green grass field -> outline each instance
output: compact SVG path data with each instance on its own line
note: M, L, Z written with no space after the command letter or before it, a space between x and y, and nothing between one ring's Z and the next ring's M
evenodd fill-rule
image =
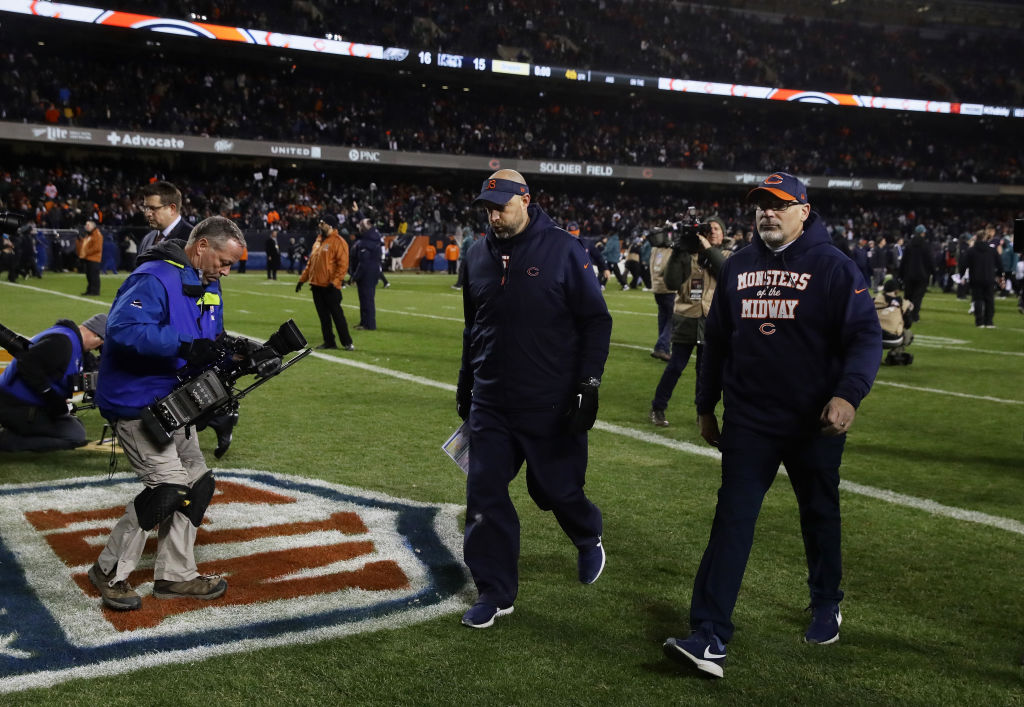
M697 435L692 407L693 367L685 370L667 414L672 426L662 430L649 425L646 414L663 364L648 356L656 334L655 305L649 292L606 292L615 323L597 427L592 433L587 493L603 509L608 566L598 583L584 588L575 580L575 552L551 516L532 506L521 477L512 486L522 522L521 586L515 614L480 632L460 627L458 612L409 627L314 643L220 656L0 696L8 704L186 705L323 704L502 705L793 704L1024 705L1024 417L1024 319L1011 299L996 299L996 329L975 329L966 302L933 290L926 295L910 367L883 368L849 435L842 471L845 567L842 640L833 646L811 647L801 641L808 620L806 574L795 501L786 477L780 477L765 501L736 613L725 680L710 682L691 675L661 656L665 637L685 635L691 582L709 533L719 478L719 462ZM325 480L413 500L462 504L465 477L438 448L457 425L453 390L461 350L461 297L450 276L401 273L377 294L378 332L354 332L356 351L314 355L245 399L232 450L215 465L212 433L201 437L208 461L215 468L259 469ZM103 276L101 299L79 297L85 276L50 273L40 280L0 285L0 323L29 336L63 316L79 321L109 305L122 276ZM309 292L294 293L295 275L270 283L260 271L226 279L227 329L263 340L286 318L294 318L313 346L321 341ZM0 456L0 479L8 484L107 474L108 455L78 450L59 454ZM350 324L359 320L355 291L347 288L343 298ZM97 439L103 423L97 411L82 417Z

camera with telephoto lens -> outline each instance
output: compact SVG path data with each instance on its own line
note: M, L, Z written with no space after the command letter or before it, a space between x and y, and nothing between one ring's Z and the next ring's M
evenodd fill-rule
M705 249L700 241L699 236L708 237L711 232L710 225L699 221L696 216L696 207L690 206L686 215L679 214L676 221L666 221L665 229L669 237L669 246L677 252L700 253Z
M30 340L22 336L0 324L0 347L5 349L16 359L27 351L31 344Z
M18 232L26 218L24 215L15 212L5 211L0 211L0 233L4 233L13 234Z
M224 336L215 341L220 350L218 361L199 371L186 366L179 375L180 384L167 396L143 409L141 415L142 423L155 440L166 442L170 440L174 431L184 426L198 424L216 415L238 411L238 401L254 389L309 355L312 350L307 348L286 362L281 362L287 355L306 347L307 341L293 320L288 320L263 344L241 337L236 338ZM240 377L253 373L258 380L244 390L236 390L233 385Z

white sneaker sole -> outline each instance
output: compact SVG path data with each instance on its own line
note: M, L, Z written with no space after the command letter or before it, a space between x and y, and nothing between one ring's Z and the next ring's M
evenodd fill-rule
M463 618L462 622L465 626L476 629L482 629L491 627L495 622L496 618L508 615L514 613L514 606L510 606L506 608L498 608L495 614L487 622L480 624L469 623Z
M664 651L668 657L675 659L684 658L689 661L700 671L705 674L718 678L724 677L724 670L722 666L716 663L702 659L689 653L681 647L678 643L672 642L673 643L666 642L664 645Z
M804 638L804 642L813 645L829 645L838 642L840 637L838 629L835 635L827 640L823 641L812 641L807 639L806 634ZM841 611L837 613L837 630L842 622L842 616Z

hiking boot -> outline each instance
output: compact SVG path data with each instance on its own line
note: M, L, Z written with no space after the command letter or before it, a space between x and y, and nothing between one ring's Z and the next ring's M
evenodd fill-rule
M665 411L652 408L649 414L649 419L652 424L659 427L668 427L669 423L665 417Z
M808 608L812 612L813 618L804 638L805 642L815 644L826 645L839 641L839 628L843 619L837 602Z
M88 572L88 576L93 585L100 591L103 605L114 610L123 611L137 610L141 608L141 598L132 588L130 584L125 580L113 582L114 572L104 574L97 561Z
M493 625L496 618L513 613L514 607L511 605L505 608L500 608L496 605L487 602L477 601L463 616L461 620L462 624L469 627L478 629L487 628Z
M603 571L606 561L606 556L600 536L597 539L596 544L588 547L579 548L578 555L578 577L580 582L584 584L593 584L599 577Z
M174 582L167 580L156 580L154 584L153 596L160 599L191 598L210 600L218 598L224 594L227 588L227 581L218 575L204 576L200 575L191 580Z
M663 645L663 651L666 656L675 661L687 665L691 664L704 675L719 678L724 676L723 666L726 659L726 647L719 637L705 627L693 632L687 639L668 638Z

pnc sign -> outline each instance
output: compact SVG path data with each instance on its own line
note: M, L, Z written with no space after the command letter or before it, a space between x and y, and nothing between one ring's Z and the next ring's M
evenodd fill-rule
M142 562L129 579L142 598L141 610L120 612L104 609L87 573L125 507L141 488L133 478L81 478L34 484L0 486L0 663L0 693L47 686L69 679L122 673L154 665L186 661L273 646L312 642L384 628L392 628L464 610L467 600L468 577L461 560L460 506L415 502L322 481L259 471L217 471L217 490L197 536L195 553L200 573L225 575L228 591L220 600L158 599L152 596L155 533L151 533Z

